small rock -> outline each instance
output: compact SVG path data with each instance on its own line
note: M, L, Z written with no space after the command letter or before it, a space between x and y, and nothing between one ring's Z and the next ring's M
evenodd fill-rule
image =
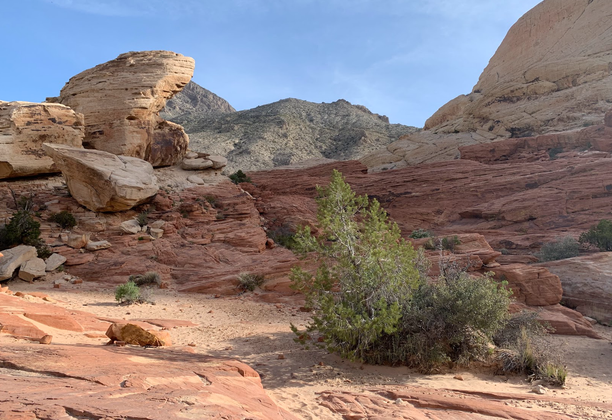
M394 403L397 405L403 405L404 403L404 402L401 398L397 398L399 399L396 399Z
M181 164L181 168L184 170L195 170L193 171L202 170L208 169L214 167L214 163L210 159L197 158L195 159L185 159Z
M159 229L151 228L149 234L150 232L150 236L155 239L160 239L163 235L164 232L163 229Z
M192 151L188 151L185 155L185 159L195 159L199 157L197 152Z
M537 394L542 395L546 394L547 390L546 388L541 385L537 385L532 388L532 392L533 392Z
M127 220L129 221L122 222L120 225L121 230L125 233L134 234L138 233L141 231L141 227L137 220Z
M222 156L216 155L209 155L208 158L212 163L212 168L215 169L220 169L226 166L228 162L226 158Z
M189 343L188 346L192 347L196 347L196 344L192 342L193 343Z
M44 344L47 345L51 343L53 337L50 335L44 335L39 341L40 344Z
M55 283L53 286L53 288L59 289L61 285L59 283Z
M191 183L198 185L203 185L205 184L204 180L200 177L195 175L190 175L192 176L187 177L187 181L188 181Z
M44 261L40 258L34 258L25 262L21 267L19 271L19 278L23 280L28 282L32 282L36 278L43 277L46 273L45 269L46 265Z
M46 261L45 271L50 272L55 270L60 266L66 262L66 257L56 253L53 253Z
M107 249L111 247L111 243L105 240L101 241L89 241L86 246L87 251L95 251L100 250Z
M157 220L150 224L150 227L153 229L162 229L163 227L166 223L164 220Z
M67 239L66 244L72 248L76 249L80 249L85 247L88 244L90 235L88 234L78 234L73 233L69 234Z
M82 284L83 282L83 280L79 278L72 278L70 281L71 284Z
M278 357L279 360L281 360L285 359L285 355L283 354L279 354Z
M460 375L456 375L455 374L454 379L462 381L464 381L464 378Z

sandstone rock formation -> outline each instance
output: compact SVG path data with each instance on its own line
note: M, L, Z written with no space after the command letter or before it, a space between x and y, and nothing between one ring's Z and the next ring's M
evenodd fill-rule
M612 253L605 252L557 261L553 261L539 264L558 276L561 280L563 288L563 296L566 303L581 313L606 324L612 324Z
M390 123L386 117L374 114L362 106L355 106L344 100L328 103L318 104L295 99L286 99L271 104L265 105L249 110L213 116L187 116L177 117L174 121L183 124L190 137L191 149L227 157L228 161L227 171L264 169L296 163L312 158L353 159L380 148L396 140L402 135L416 132L416 128Z
M188 417L192 418L225 419L257 418L275 420L297 420L294 416L278 407L265 393L258 374L248 366L235 360L219 359L175 350L136 352L129 349L118 351L108 347L84 347L59 345L47 346L19 344L5 345L0 351L0 364L12 367L0 375L0 399L4 418L13 419L38 418L42 417L52 419L81 417L94 418L127 418L149 420L163 420Z
M372 170L391 169L405 166L451 159L458 156L457 147L488 142L505 137L523 137L570 130L599 123L609 109L612 95L612 35L608 29L608 22L612 16L612 4L604 1L582 0L545 0L524 15L510 30L470 94L459 96L443 106L425 123L425 131L404 138L361 160Z
M552 402L555 398L532 395L499 393L492 391L486 393L445 389L436 392L418 387L410 386L406 387L386 387L358 393L349 391L335 390L326 390L320 394L321 404L346 419L395 419L476 420L511 419L536 420L570 420L574 416L551 412L546 409L538 410L523 408L534 404L538 401ZM559 399L557 403L582 405L577 401L565 400ZM606 404L601 408L607 410L612 409L612 405ZM509 404L508 401L519 401L526 404Z
M114 154L140 158L149 161L154 167L171 165L181 160L186 151L189 140L187 136L179 125L164 120L157 114L165 105L166 101L183 88L192 77L195 64L193 59L169 51L147 51L122 54L116 59L87 70L71 78L61 91L59 102L85 115L85 146Z
M99 212L124 211L150 200L158 191L156 180L151 164L140 159L122 156L117 156L103 151L79 149L45 143L42 148L51 156L58 168L62 171L71 194L79 203L90 210Z
M165 119L174 122L196 120L204 115L217 115L234 112L236 111L227 101L192 81L190 81L182 90L173 97L167 101L165 108L160 112L160 116Z
M66 145L74 147L81 147L84 134L83 117L66 106L58 104L44 104L25 102L6 102L0 101L0 179L35 175L58 172L51 159L42 150L42 143L46 142Z
M9 292L0 293L0 368L0 415L1 419L121 418L134 418L150 420L182 418L186 417L220 419L255 418L285 420L293 420L297 418L281 409L266 395L257 372L239 361L196 354L181 350L165 348L145 350L129 346L123 347L92 345L113 320L104 320L86 312L64 309L53 304L45 295L17 293L15 297ZM158 328L188 327L196 325L187 321L158 319L147 321L130 321L129 325L146 329L155 329L155 333L168 338L170 332ZM54 341L53 347L42 346L38 343L50 343L52 338L47 331L65 332L72 338L81 337L76 346ZM29 341L15 341L16 337Z

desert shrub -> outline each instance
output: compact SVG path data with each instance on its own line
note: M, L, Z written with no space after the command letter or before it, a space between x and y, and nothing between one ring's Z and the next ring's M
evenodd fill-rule
M249 273L241 273L238 277L239 284L238 285L238 289L244 291L254 291L256 287L260 286L264 283L265 279L263 275L259 274Z
M541 248L541 251L536 255L540 261L552 261L575 257L579 255L580 249L580 243L570 236L567 236L556 241L544 244Z
M230 180L235 184L237 184L245 182L251 182L251 179L241 170L239 170L233 174L229 175Z
M58 213L54 213L49 217L49 221L55 222L55 223L59 224L62 229L69 229L75 227L77 224L76 220L73 215L69 212L64 210Z
M148 223L148 212L143 211L137 215L136 219L140 227L143 227L147 225Z
M452 237L443 237L440 243L441 244L441 248L444 250L454 251L456 245L462 244L461 243L457 235L456 235Z
M490 277L471 278L463 271L447 270L436 283L427 282L426 273L429 267L423 252L416 252L409 243L402 239L398 226L388 220L387 215L376 200L369 200L367 196L356 197L339 172L335 171L328 187L318 189L319 193L317 217L321 235L315 238L308 227L299 230L296 236L296 251L304 255L312 250L319 265L317 272L313 275L297 267L292 268L291 278L295 289L305 294L307 306L313 309L313 316L304 333L292 325L300 343L308 344L310 338L324 341L322 346L346 358L379 364L403 364L427 370L447 361L464 362L486 353L486 346L496 331L502 327L506 318L510 293L492 281Z
M599 222L598 225L592 227L586 232L580 235L579 240L580 243L586 243L593 245L597 247L602 251L612 251L612 222L604 219Z
M419 288L414 291L410 304L405 307L396 333L384 336L368 356L366 361L373 363L405 364L416 367L423 371L430 371L444 363L450 362L466 366L470 361L486 359L492 338L505 324L507 318L510 293L502 286L492 280L492 276L471 277L465 270L442 262L446 267L442 268L443 275L435 282L423 282Z
M43 242L39 240L40 232L40 223L34 219L32 213L27 210L18 210L11 218L9 222L4 227L0 229L0 250L8 248L17 245L22 244L34 246Z
M279 227L272 229L267 230L267 236L273 240L276 243L288 249L292 249L296 246L295 239L295 232L288 225L284 224Z
M129 281L134 283L138 286L150 285L154 285L161 286L161 279L160 275L156 272L146 272L145 274L131 275L129 277Z
M131 304L139 301L140 295L140 289L133 281L129 281L126 283L118 286L115 290L115 299L120 303L124 303Z
M564 152L564 151L563 147L554 147L549 150L548 153L550 160L554 160L557 159L557 155Z
M538 321L538 312L524 311L511 316L504 327L494 337L494 342L500 349L497 357L503 372L525 373L532 379L542 379L554 385L564 385L567 377L567 370L560 360L554 347L547 339L549 329Z
M413 239L429 238L433 236L431 232L425 230L418 228L420 229L413 230L410 235L409 237Z

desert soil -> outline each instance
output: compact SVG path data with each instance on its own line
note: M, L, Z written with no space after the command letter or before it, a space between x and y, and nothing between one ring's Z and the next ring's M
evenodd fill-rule
M348 362L317 348L304 349L293 341L294 336L289 327L291 323L301 328L308 322L309 314L300 311L297 305L263 303L258 300L257 292L238 294L234 297L216 298L212 295L179 293L171 290L157 290L154 296L155 304L118 305L114 300L114 291L90 284L76 285L63 289L53 289L50 281L30 284L14 280L9 286L12 291L43 292L55 300L62 307L87 311L97 315L128 320L147 318L188 320L197 323L197 327L183 327L170 330L175 346L193 346L197 353L215 356L236 358L248 364L261 374L263 387L278 405L305 419L340 419L341 417L319 404L318 394L326 390L362 392L389 386L419 386L439 390L462 390L530 395L533 385L523 376L495 376L490 372L474 370L456 370L434 375L423 375L403 367L371 366ZM509 400L508 404L539 410L562 412L580 418L612 419L612 411L597 407L602 403L612 404L612 328L595 326L602 340L568 336L552 336L553 346L559 349L569 370L569 378L565 389L549 387L546 397L594 402L590 407L541 400L521 401ZM105 344L106 338L89 339L80 334L57 330L52 333L54 344L73 344L83 342ZM2 334L0 342L8 342L14 339Z

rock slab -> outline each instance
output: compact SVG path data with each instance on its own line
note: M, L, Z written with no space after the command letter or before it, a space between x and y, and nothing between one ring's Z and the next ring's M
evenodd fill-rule
M117 156L103 151L80 149L44 143L43 148L54 160L64 176L71 194L80 204L92 211L101 212L110 212L123 211L144 203L151 199L158 191L157 181L151 164L141 159L123 156Z

